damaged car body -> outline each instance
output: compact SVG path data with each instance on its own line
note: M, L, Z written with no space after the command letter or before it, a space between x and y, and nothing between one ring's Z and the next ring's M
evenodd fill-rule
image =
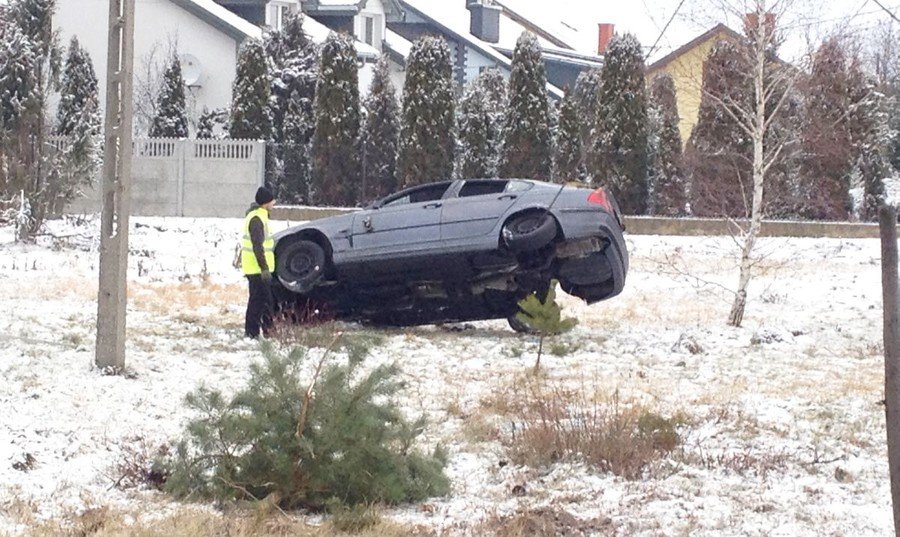
M313 305L336 318L386 325L402 326L506 318L515 329L519 301L534 292L542 296L555 278L564 292L593 303L616 296L622 291L628 267L628 256L623 237L623 228L615 200L603 189L592 190L531 180L482 179L446 181L413 187L386 197L361 210L292 227L276 235L276 297L280 305Z

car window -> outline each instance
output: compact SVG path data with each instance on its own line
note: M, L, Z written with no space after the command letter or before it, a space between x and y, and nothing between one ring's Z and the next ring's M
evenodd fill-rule
M396 197L387 199L381 206L383 207L404 205L405 204L418 203L437 200L441 199L451 183L449 182L438 183L426 185L400 193Z
M534 186L533 183L528 182L524 181L509 181L504 192L520 192L525 191L530 189Z
M467 181L460 190L458 197L466 197L502 193L506 189L508 181L502 180L477 180L475 181Z

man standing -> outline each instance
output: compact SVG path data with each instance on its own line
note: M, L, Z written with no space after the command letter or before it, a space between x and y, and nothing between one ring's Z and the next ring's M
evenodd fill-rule
M275 204L274 195L263 186L256 191L255 201L246 214L243 227L241 258L242 269L249 282L249 296L245 320L245 336L251 338L258 338L261 328L265 335L272 324L273 300L271 288L272 272L275 268L274 241L269 228L269 212Z

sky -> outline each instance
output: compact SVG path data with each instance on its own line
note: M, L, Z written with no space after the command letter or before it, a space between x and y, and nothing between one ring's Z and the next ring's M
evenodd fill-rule
M549 3L558 21L575 30L570 35L577 49L584 52L595 52L597 40L597 24L602 22L615 23L617 33L630 32L635 34L647 52L660 35L663 28L675 12L681 0L554 0L550 3L543 0L507 0L522 11L540 9L545 18ZM793 7L783 24L791 31L785 32L787 39L782 49L784 55L796 57L808 50L807 41L817 42L817 37L832 31L841 30L852 35L862 35L875 24L893 20L872 0L793 0ZM736 30L741 30L740 23L735 16L726 16L722 9L714 7L723 3L738 4L738 0L685 0L649 58L652 62L702 33L719 22L724 22ZM900 17L900 0L880 0L883 5Z

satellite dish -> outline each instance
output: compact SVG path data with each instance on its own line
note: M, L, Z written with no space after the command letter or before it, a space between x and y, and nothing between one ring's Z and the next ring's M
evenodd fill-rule
M190 54L185 54L180 57L183 78L186 85L192 87L200 86L200 80L203 74L201 65L198 59L194 56Z

